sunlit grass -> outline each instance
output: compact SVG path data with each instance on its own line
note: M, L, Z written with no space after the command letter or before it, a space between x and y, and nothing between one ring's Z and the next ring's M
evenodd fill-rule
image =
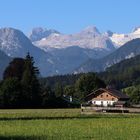
M61 109L57 110L58 109L54 110L0 110L0 119L1 117L0 126L0 140L3 139L14 139L21 140L19 139L46 140L140 140L139 131L140 133L140 115L122 114L94 114L90 116L82 115L80 115L80 110L78 109ZM13 119L12 120L8 119L8 118L12 117ZM40 117L43 117L39 119L36 119L40 116Z

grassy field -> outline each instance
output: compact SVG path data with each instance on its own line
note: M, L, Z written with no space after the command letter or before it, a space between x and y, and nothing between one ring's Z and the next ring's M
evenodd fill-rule
M39 110L38 109L34 110L0 110L0 140L4 139L19 140L23 140L27 139L32 140L84 140L140 140L140 115L136 114L96 114L88 116L84 115L80 115L80 110L78 109L56 109L52 110L46 109L47 110L43 109Z

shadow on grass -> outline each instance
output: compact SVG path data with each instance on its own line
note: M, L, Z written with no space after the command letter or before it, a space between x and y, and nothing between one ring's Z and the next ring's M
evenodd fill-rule
M92 136L63 136L65 137L57 135L56 137L56 135L52 136L40 135L42 136L32 136L34 135L28 136L22 136L18 135L12 136L8 135L10 136L0 136L0 140L75 140L79 139L82 140L80 139L85 140L91 140L92 139L93 140L95 138Z
M108 119L115 118L133 118L140 117L140 116L133 115L121 114L112 114L114 115L110 114L95 114L93 115L87 115L71 116L72 117L66 116L64 116L60 117L62 116L47 117L49 116L45 117L46 116L42 117L14 117L16 118L12 117L11 118L9 117L2 117L1 116L0 121L10 121L14 120L12 121L17 120L58 120L73 119L99 119L104 118Z
M42 136L0 136L0 140L63 140L61 139L65 140L63 139L68 140L77 140L77 137L73 136L75 137L64 137L66 138L61 137L51 136L52 137ZM82 138L82 140L90 140L94 137L89 137L91 136L88 137L80 137L80 140Z
M0 136L0 140L48 140L47 136L39 136L41 137L37 136L39 137L31 136ZM50 140L50 139L49 138L49 140Z

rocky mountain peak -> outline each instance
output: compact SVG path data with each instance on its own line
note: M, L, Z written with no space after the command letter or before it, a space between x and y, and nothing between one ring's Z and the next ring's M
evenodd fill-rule
M55 33L60 34L59 32L53 29L49 29L40 27L35 27L37 28L33 28L29 35L29 38L32 42L42 40L40 39L45 38L49 36L50 36L50 35Z
M0 28L0 36L4 38L8 38L7 39L11 37L16 38L14 37L18 37L24 35L20 30L9 27L7 28L8 27L4 28Z
M140 26L137 26L139 27L135 27L133 30L133 33L136 34L140 34Z
M90 26L86 27L86 28L82 30L82 33L88 34L99 35L100 35L100 33L98 29L94 26Z
M0 31L0 49L6 53L7 55L13 57L13 56L20 57L18 56L22 57L25 56L26 53L31 49L33 50L34 48L30 40L26 37L22 31L12 28L1 28Z
M106 36L111 37L113 34L113 32L109 30L104 33L105 35Z

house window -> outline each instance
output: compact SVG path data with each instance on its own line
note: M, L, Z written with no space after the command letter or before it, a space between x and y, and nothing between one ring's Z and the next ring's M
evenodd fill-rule
M101 95L101 99L103 96L104 95Z
M108 97L108 95L105 96Z
M112 101L114 101L114 98L112 98Z

